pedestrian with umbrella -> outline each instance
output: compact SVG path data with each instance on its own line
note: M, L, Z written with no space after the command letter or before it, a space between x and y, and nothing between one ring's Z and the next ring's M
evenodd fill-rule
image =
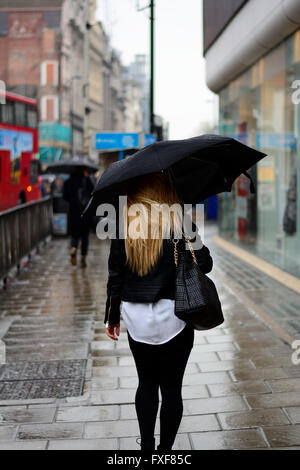
M70 174L69 179L64 183L63 192L63 197L69 204L68 221L71 238L70 261L72 265L77 265L77 250L80 241L81 243L81 267L87 267L86 259L88 252L89 235L91 226L91 217L89 216L83 220L80 215L90 199L94 186L89 175L99 170L98 167L95 165L78 158L56 162L48 166L47 171L54 173L63 173Z
M128 196L122 214L121 225L116 224L116 238L112 238L108 263L109 275L107 285L107 297L104 320L107 335L114 340L118 340L121 314L127 330L129 345L133 355L139 379L135 402L141 437L141 450L155 450L154 430L158 409L160 388L162 400L160 411L160 442L157 449L162 452L171 450L182 418L183 408L181 392L184 373L194 340L194 329L210 329L222 323L223 319L221 307L214 284L206 275L212 270L213 262L208 248L203 245L194 223L184 225L182 215L184 203L195 204L218 192L230 191L232 183L240 174L245 172L265 155L232 139L213 135L206 135L186 140L155 143L120 161L111 164L101 177L84 214L93 213L98 204L110 202L117 205L119 195ZM162 217L152 218L152 212L162 207ZM163 211L171 207L175 208L168 218ZM130 209L139 207L138 224L136 214ZM251 192L255 188L251 179ZM195 250L191 247L195 241Z

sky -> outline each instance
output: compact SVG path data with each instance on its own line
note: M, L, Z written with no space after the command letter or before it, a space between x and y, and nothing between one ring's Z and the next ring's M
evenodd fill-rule
M202 0L155 0L155 65L154 98L155 114L161 115L165 121L169 123L169 139L176 139L188 138L205 132L204 124L216 120L217 113L216 96L207 89L205 82L205 62L202 52ZM137 6L143 8L149 4L149 0L98 0L97 17L103 24L106 31L110 36L112 46L121 53L121 60L124 65L128 65L134 58L135 54L149 53L150 45L150 32L149 9L137 12Z

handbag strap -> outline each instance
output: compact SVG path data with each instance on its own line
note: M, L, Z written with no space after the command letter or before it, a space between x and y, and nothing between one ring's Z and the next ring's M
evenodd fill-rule
M183 233L183 236L184 238L187 242L195 264L198 264L197 261L193 248L190 241L190 238ZM174 250L174 257L175 265L178 266L178 252L177 245L179 241L179 239L176 239L176 242L173 238Z

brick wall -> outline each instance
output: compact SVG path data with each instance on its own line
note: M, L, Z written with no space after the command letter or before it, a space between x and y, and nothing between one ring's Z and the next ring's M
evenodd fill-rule
M41 97L39 92L41 73L41 62L47 60L59 60L59 55L58 51L59 43L59 38L57 30L49 28L45 20L45 12L41 12L7 11L7 35L0 37L0 78L6 82L8 89L24 94L28 96ZM43 93L53 93L53 90L44 89Z

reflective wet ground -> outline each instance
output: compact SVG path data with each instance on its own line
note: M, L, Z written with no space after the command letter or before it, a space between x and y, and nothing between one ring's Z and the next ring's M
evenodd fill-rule
M134 405L137 377L123 324L120 338L117 344L106 337L103 322L107 273L107 260L109 243L93 238L87 268L74 267L69 264L67 239L56 239L37 256L15 282L10 283L8 291L0 294L0 335L6 343L7 364L0 367L0 390L5 398L0 401L0 449L138 449L136 438L140 436ZM217 284L226 320L224 324L213 330L196 333L194 347L188 364L183 386L184 414L174 449L266 449L300 448L300 367L291 362L292 349L288 338L296 338L299 322L299 296L213 244L211 237L215 231L213 226L207 229L206 242L213 255L215 266L211 276ZM159 421L155 432L159 433Z

